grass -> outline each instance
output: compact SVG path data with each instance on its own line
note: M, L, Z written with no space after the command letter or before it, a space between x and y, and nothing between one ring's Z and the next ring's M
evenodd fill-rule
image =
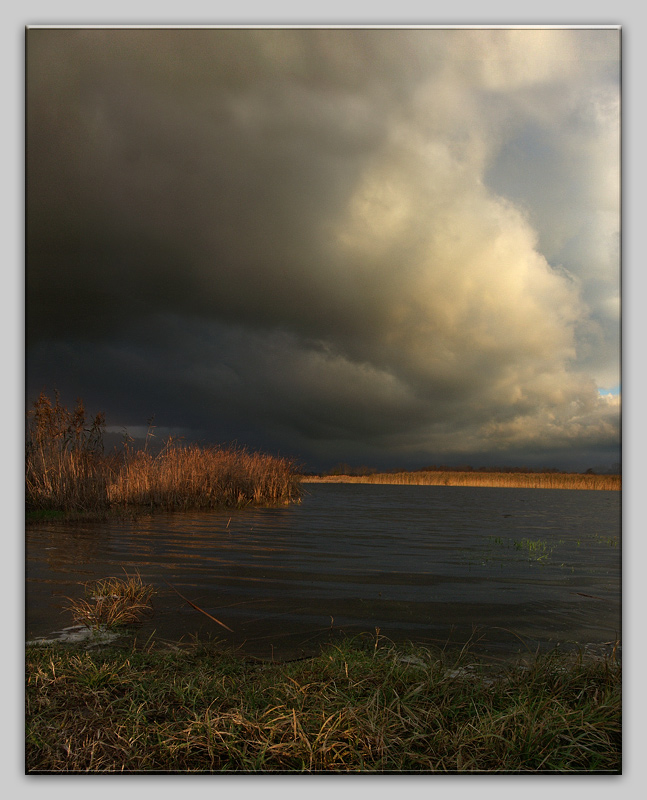
M377 635L345 639L324 649L318 657L285 663L250 661L213 643L169 650L150 642L141 649L43 647L26 649L26 772L440 772L621 772L621 666L613 657L598 661L556 652L520 664L492 667L463 651L457 655L410 645L398 647Z
M531 540L525 538L513 541L513 547L518 550L528 552L530 558L540 561L548 558L552 552L553 548L548 545L548 543L542 540Z
M304 476L301 480L305 483L351 483L374 484L453 486L518 488L601 490L621 490L621 475L609 475L562 473L480 472L438 471L432 470L417 472L379 473L364 475L346 475Z
M116 509L121 513L144 509L183 510L204 510L222 506L275 505L298 501L300 496L300 482L295 465L290 459L249 451L243 447L226 446L201 447L170 439L158 453L148 450L148 439L144 449L134 450L125 443L122 452L104 453L103 442L105 419L102 413L88 421L81 400L72 412L60 404L58 397L53 401L42 393L28 414L26 458L26 508L30 519L48 520L60 512L78 519L101 517Z
M170 442L157 456L141 450L127 461L114 475L107 487L107 499L111 506L142 506L169 510L210 509L220 506L275 505L297 500L300 492L299 481L289 460L247 451L243 448L199 447L195 445L184 446Z
M525 538L520 540L504 539L499 536L495 537L491 536L487 538L496 545L512 547L518 551L527 552L529 560L544 561L552 554L554 547L550 546L545 540L532 540Z
M139 575L130 576L123 578L109 578L84 584L85 598L71 600L68 609L72 614L75 622L93 629L109 629L131 625L140 621L143 616L151 610L150 600L155 591L152 585L144 584Z

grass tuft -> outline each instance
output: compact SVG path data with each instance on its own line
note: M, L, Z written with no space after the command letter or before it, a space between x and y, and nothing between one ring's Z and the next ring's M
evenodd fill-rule
M109 578L84 584L86 597L69 601L70 605L67 610L71 611L75 621L93 629L109 629L138 623L144 615L151 610L150 600L154 592L154 587L143 583L139 575L127 576L123 578Z

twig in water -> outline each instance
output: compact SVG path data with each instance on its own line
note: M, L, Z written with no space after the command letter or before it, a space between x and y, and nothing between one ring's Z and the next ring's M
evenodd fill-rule
M589 594L584 593L580 592L571 592L571 594L575 594L576 595L593 599L601 600L605 600L603 598Z
M169 587L173 589L182 599L195 609L205 615L212 620L229 631L233 633L233 630L225 624L207 612L202 609L194 603L179 592L176 588L166 581L165 582Z

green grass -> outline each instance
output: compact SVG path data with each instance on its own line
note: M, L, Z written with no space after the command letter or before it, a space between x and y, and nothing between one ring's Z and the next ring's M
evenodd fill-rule
M397 647L380 636L347 639L324 649L318 657L283 664L248 660L215 644L166 649L151 643L142 649L37 647L27 649L26 734L26 772L506 772L620 772L621 667L613 658L594 660L554 652L521 665L491 666L464 651L457 656L411 645Z
M532 540L525 538L518 540L508 538L504 540L502 536L488 536L489 541L498 546L510 548L522 553L527 554L528 560L532 561L543 562L547 561L555 548L550 545L544 540Z

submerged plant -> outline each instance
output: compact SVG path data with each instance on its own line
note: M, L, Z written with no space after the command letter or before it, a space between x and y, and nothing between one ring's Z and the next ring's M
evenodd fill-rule
M619 537L615 535L606 535L597 533L593 535L593 540L597 543L605 544L610 547L619 547Z
M532 540L525 538L518 540L505 540L499 536L489 536L488 540L497 545L511 547L518 551L527 551L530 559L538 561L545 561L552 554L554 547L550 546L545 540Z
M547 559L552 552L553 548L548 545L544 540L530 540L525 538L519 541L517 540L513 541L513 546L518 550L528 551L529 556L539 561Z
M72 613L75 621L92 629L117 627L137 623L151 608L150 599L154 593L154 586L143 583L139 575L133 576L126 575L125 579L113 577L85 584L85 598L73 600L68 608Z

